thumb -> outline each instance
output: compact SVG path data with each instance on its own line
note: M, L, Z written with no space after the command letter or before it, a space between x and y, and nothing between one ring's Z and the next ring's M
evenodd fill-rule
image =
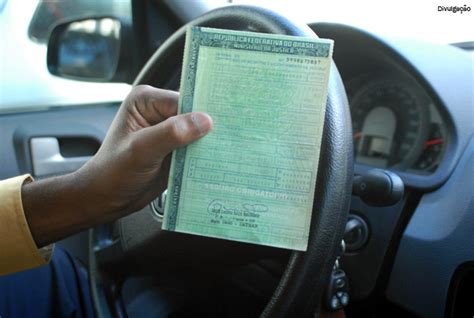
M142 145L141 149L148 155L158 157L164 157L177 148L187 145L199 139L208 133L212 128L213 123L211 118L208 114L200 112L193 112L170 117L161 123L148 127L137 132L137 137Z

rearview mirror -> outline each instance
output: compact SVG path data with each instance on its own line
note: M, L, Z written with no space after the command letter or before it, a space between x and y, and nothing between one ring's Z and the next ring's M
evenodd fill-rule
M91 81L122 81L127 82L127 78L121 77L119 73L127 73L125 72L118 72L123 44L123 31L122 23L114 18L96 18L70 22L58 25L53 30L50 37L48 45L47 63L50 73L57 76L78 80Z

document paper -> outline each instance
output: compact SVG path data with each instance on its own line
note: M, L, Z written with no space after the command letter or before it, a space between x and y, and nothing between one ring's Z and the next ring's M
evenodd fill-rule
M187 30L180 94L179 113L197 111L207 112L214 120L213 130L202 139L173 153L163 224L163 229L174 231L304 251L307 247L323 127L333 43L329 40L194 27Z

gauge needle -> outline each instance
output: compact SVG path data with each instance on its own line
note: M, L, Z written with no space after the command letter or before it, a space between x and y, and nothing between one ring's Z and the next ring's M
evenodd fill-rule
M442 144L443 144L444 140L441 138L436 138L438 139L433 139L426 141L425 146L425 148L427 148L431 146Z

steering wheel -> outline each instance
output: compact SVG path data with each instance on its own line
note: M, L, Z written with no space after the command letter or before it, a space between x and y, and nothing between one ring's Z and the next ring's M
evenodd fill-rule
M351 123L346 93L334 62L331 67L327 104L314 203L307 252L293 251L289 257L288 263L279 283L261 316L266 317L302 317L318 315L321 309L324 290L327 285L341 242L349 208L353 170ZM149 84L159 87L170 87L172 82L176 82L177 70L180 70L184 45L186 29L189 25L258 32L313 37L317 37L308 26L296 24L283 16L266 9L247 6L228 6L207 13L179 29L156 51L143 68L136 79L134 85ZM143 246L152 246L153 255L157 258L169 258L176 254L192 253L192 248L185 251L184 246L205 246L204 250L240 251L264 255L270 248L187 235L160 230L160 220L147 211L143 211L122 219L114 227L118 232L113 254L127 255L133 254L138 255L144 250ZM98 264L102 265L101 257L97 257Z

